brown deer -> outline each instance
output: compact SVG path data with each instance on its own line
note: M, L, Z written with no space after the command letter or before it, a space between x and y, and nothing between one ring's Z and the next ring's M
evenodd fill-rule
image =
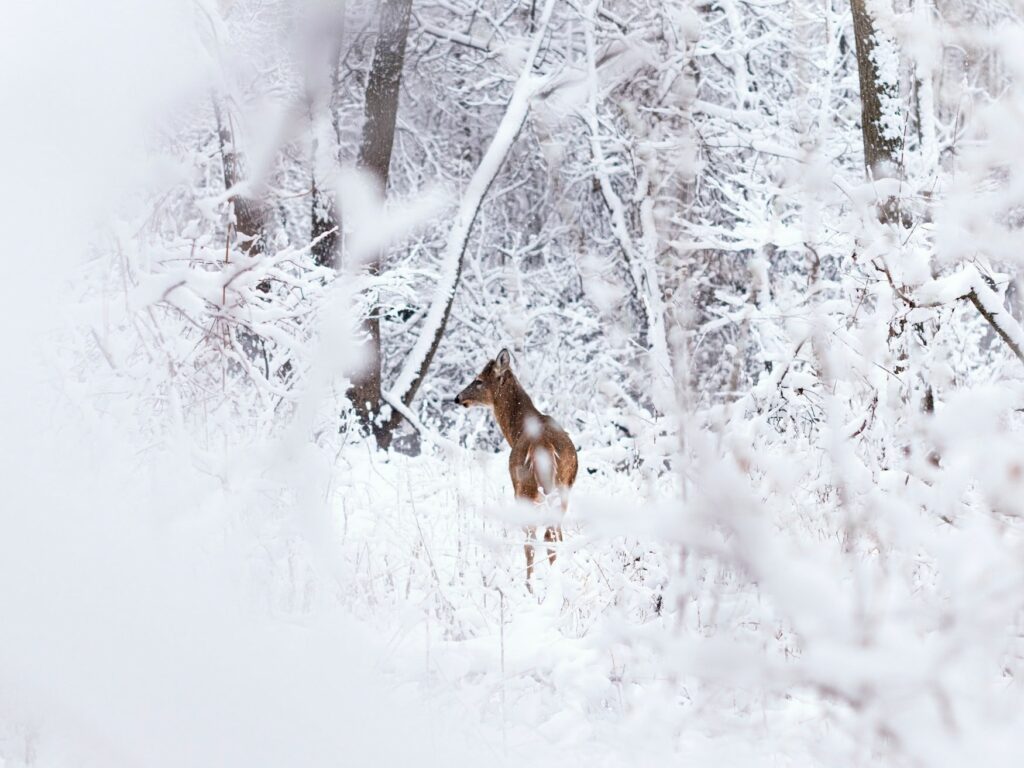
M477 405L490 407L499 426L511 448L509 471L516 498L541 504L546 496L554 492L558 493L563 518L567 508L569 492L576 478L578 466L577 452L568 434L550 417L540 413L511 370L509 350L503 349L496 358L488 362L478 376L454 398L455 403L466 407ZM527 541L524 547L527 565L527 588L532 591L531 580L533 569L536 526L529 526L525 528ZM544 538L547 543L562 542L561 525L546 527ZM548 547L549 562L554 563L556 556L555 549Z

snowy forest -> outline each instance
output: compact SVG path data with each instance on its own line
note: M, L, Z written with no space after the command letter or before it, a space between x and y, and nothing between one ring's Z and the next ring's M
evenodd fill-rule
M0 9L0 196L5 248L0 520L0 768L102 766L1011 766L1024 758L1024 532L1024 7L1015 0L144 0L13 2Z

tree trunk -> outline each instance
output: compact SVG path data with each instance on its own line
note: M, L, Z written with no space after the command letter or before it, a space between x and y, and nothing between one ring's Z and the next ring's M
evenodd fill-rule
M318 171L330 178L340 162L339 149L342 139L340 125L341 116L337 107L340 88L340 64L344 34L343 18L329 13L318 21L328 25L332 39L325 51L324 62L331 78L321 77L322 71L315 63L307 84L307 97L310 107L310 119L313 132L311 194L311 252L317 265L322 267L335 268L339 267L340 222L331 185L326 189L318 184L317 175ZM335 142L330 151L322 153L320 143L325 140L330 143L331 139L319 132L318 117L323 107L328 109ZM315 48L310 60L316 62L318 52Z
M367 171L377 183L381 200L386 192L393 145L401 79L411 8L411 0L381 0L379 31L365 94L365 117L358 160L359 166ZM355 376L348 394L363 427L375 436L378 446L383 449L389 447L392 429L378 418L381 404L380 308L373 307L363 322L363 331L366 337L366 359L363 369ZM382 267L379 253L367 266L371 276L379 275Z
M876 179L897 177L902 164L903 142L898 75L898 55L895 43L885 35L880 35L868 7L869 0L851 0L851 5L859 78L862 113L862 129L865 169L870 178ZM889 195L880 205L879 214L882 221L894 221L899 218L898 201Z
M337 266L338 233L339 225L332 196L318 187L315 176L312 183L311 226L311 238L313 242L311 249L315 263L319 266L332 268Z
M229 197L233 215L228 224L227 240L231 242L233 228L235 242L245 255L254 257L264 253L266 244L265 231L267 210L261 201L235 193ZM225 193L244 180L244 159L236 146L233 132L215 97L213 103L222 162ZM264 361L263 371L267 380L271 378L265 341L257 334L243 327L237 327L234 332L239 344L248 357L254 361ZM263 280L256 287L262 294L269 294L271 289L269 281ZM225 325L225 333L231 334L230 328Z
M266 211L259 201L237 194L230 197L234 212L234 227L237 238L244 241L241 246L242 250L249 255L255 255L263 253L265 245L264 229L266 221ZM214 99L214 107L222 162L225 191L229 191L244 179L244 165L243 160L235 145L233 133L221 112L219 104Z

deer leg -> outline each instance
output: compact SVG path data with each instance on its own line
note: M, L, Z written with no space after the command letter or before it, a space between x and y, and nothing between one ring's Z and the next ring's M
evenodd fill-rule
M560 489L561 518L563 521L566 515L569 501L569 489L564 487ZM556 527L557 539L558 543L563 541L563 531L560 523Z
M553 543L558 541L555 527L547 527L544 536L544 540L549 543ZM557 551L549 546L548 551L548 555L549 563L551 564L555 563Z
M531 581L534 565L534 547L531 542L535 539L536 531L535 527L528 527L524 529L526 534L527 540L524 546L527 567L526 568L526 585L529 592L533 592Z

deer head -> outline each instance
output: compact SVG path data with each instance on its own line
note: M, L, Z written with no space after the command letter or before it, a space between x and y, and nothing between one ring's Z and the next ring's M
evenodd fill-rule
M510 355L507 349L503 349L496 358L488 362L477 377L453 399L455 403L467 407L474 405L493 407L495 403L495 394L504 377L510 372Z

